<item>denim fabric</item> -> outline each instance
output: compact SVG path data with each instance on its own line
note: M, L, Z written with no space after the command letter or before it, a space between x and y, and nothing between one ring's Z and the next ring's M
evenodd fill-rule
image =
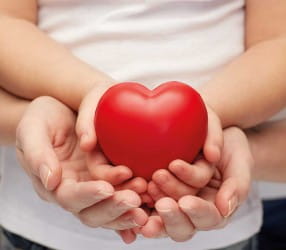
M254 236L249 239L238 243L237 243L224 248L214 249L212 250L260 250L257 247L257 238L258 237ZM269 248L268 250L270 250Z
M38 244L25 239L19 236L9 232L3 229L0 238L0 249L3 250L53 250L48 248L47 248ZM249 239L227 247L226 248L214 249L212 250L257 250L256 245L256 238L255 236Z
M30 241L19 236L9 232L5 230L0 228L1 231L0 236L0 250L52 250L48 248L40 245L36 243Z
M259 250L286 250L286 199L278 199L276 200L272 200L264 201L263 204L264 215L263 216L263 224L260 232L258 235L258 242Z

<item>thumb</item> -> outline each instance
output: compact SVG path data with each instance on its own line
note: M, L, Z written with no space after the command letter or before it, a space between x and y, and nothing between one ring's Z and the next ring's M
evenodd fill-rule
M49 136L48 130L46 126L40 121L22 120L19 125L17 131L16 140L16 144L17 154L19 158L21 163L28 174L31 174L38 177L41 181L44 186L48 191L52 191L57 187L61 180L62 175L61 170L57 156L53 148L52 144L52 140Z
M211 108L207 107L208 115L208 125L207 138L206 138L203 150L205 158L210 162L212 163L216 163L220 160L221 156L221 152L223 147L223 131L221 125L220 120L213 110Z
M93 150L97 144L97 140L96 135L94 123L94 118L97 105L101 97L104 93L110 86L111 85L103 85L101 86L97 86L92 89L85 97L82 102L80 106L78 115L76 127L76 131L77 135L80 140L80 148L84 151L88 152Z

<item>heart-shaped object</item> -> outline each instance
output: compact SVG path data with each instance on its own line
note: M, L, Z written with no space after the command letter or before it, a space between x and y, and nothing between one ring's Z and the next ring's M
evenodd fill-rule
M141 176L150 181L153 173L158 169L167 168L171 160L181 159L191 163L200 151L205 141L207 130L207 112L203 101L199 94L192 88L184 83L176 82L168 82L161 85L153 90L150 90L138 83L127 82L115 85L106 91L102 97L98 105L95 116L95 127L99 144L107 158L115 165L125 165L132 169L134 176Z

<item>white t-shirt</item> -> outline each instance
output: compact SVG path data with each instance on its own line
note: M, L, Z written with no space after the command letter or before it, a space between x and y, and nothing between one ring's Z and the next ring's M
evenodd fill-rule
M244 0L238 0L57 0L39 0L39 27L49 35L72 50L75 55L91 65L100 69L119 81L139 81L151 88L165 81L176 80L188 83L195 87L211 78L214 73L243 52L244 48ZM1 148L2 179L0 193L0 221L3 226L10 230L23 236L51 247L63 250L125 249L136 250L142 249L157 250L177 249L184 250L190 249L194 250L224 247L246 239L258 232L261 222L261 205L255 187L251 190L248 200L240 207L233 217L231 223L223 229L206 232L200 232L190 241L182 243L177 243L167 239L159 239L153 240L140 238L135 242L127 247L114 232L101 229L91 229L83 225L70 214L52 204L45 203L39 199L33 190L29 180L18 165L12 148Z

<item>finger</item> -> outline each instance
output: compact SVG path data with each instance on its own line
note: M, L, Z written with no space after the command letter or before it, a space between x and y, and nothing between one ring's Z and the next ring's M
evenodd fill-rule
M150 216L146 224L141 228L140 232L144 237L149 238L160 238L168 236L165 230L163 222L160 216L158 215L153 215L151 216Z
M168 170L164 169L160 169L155 172L152 177L153 182L159 187L159 189L169 196L177 200L182 197L182 196L191 194L194 195L196 194L198 190L197 189L187 185L180 181L169 172Z
M16 148L18 157L21 158L21 162L25 162L25 170L30 173L40 178L44 186L48 190L53 190L57 187L61 180L61 168L57 157L53 149L52 143L52 139L49 137L49 133L48 129L43 122L37 119L23 119L20 124L17 130L16 141Z
M109 183L102 181L90 181L78 183L70 180L66 181L64 179L60 185L54 193L55 199L60 206L66 210L75 213L77 213L84 209L93 205L112 196L114 192L113 187Z
M154 201L150 195L150 193L149 195L146 191L145 193L140 194L140 199L141 197L142 204L148 204L146 205L150 208L153 208L155 203L154 202Z
M123 214L130 210L140 206L141 202L140 198L135 192L128 190L120 191L115 192L113 196L108 199L102 201L95 205L85 209L80 212L78 216L82 223L88 226L93 227L97 227L102 226L116 219Z
M166 194L161 190L160 189L156 183L152 181L151 180L148 184L148 194L150 194L150 195L154 201L156 201L162 198L167 196L167 194Z
M108 160L102 151L102 150L99 144L97 144L94 150L88 153L90 154L87 154L88 160L89 162L90 160L90 164L98 165L109 164Z
M136 239L136 235L132 230L128 229L126 230L117 231L117 232L120 236L123 241L127 244L129 244L135 241Z
M40 198L45 201L52 203L52 202L55 203L55 200L51 192L46 189L43 185L40 179L37 177L33 175L31 175L30 178L31 178L34 189Z
M208 230L216 228L221 226L221 225L224 221L224 219L220 214L214 203L195 196L185 196L180 199L178 203L180 208L189 218L192 222L194 226L197 230Z
M230 128L225 130L225 147L228 147L232 149L231 153L227 148L223 149L229 154L223 160L226 162L222 162L222 166L226 166L222 172L223 174L222 183L221 187L218 192L216 198L216 204L223 216L228 217L236 210L237 206L243 202L247 197L250 188L251 180L251 170L254 164L253 160L246 137L240 129L236 128Z
M157 211L164 223L165 229L169 237L173 239L174 241L178 242L182 242L188 240L192 238L195 232L195 229L188 217L181 211L177 203L177 202L170 198L165 197L167 198L160 199L155 205Z
M169 168L170 171L180 180L186 184L193 187L197 188L201 188L207 185L207 184L211 179L214 174L215 167L213 165L202 159L197 161L193 164L188 164L187 162L180 160L176 160L170 163Z
M142 227L134 227L136 228L132 228L132 230L136 235L142 233L140 232L141 228Z
M124 190L128 189L133 191L139 194L141 194L147 191L147 184L146 180L140 177L136 177L134 178L116 186L116 190Z
M96 144L96 134L94 124L94 120L96 108L99 101L101 97L107 89L108 88L106 84L102 84L97 87L90 91L90 92L83 100L80 106L76 125L76 132L79 139L80 137L80 146L82 150L86 151L90 151L95 148Z
M207 135L204 146L203 150L205 157L208 161L212 163L216 163L220 160L221 156L221 153L223 145L223 133L221 123L218 117L212 109L207 107L208 113L208 128Z
M124 166L117 166L115 167L109 164L101 164L102 161L103 163L103 159L101 159L101 155L97 152L96 151L88 154L87 160L87 164L89 172L92 178L96 180L104 180L112 184L112 185L116 185L120 184L129 179L133 176L132 172L128 167Z
M96 180L104 180L112 184L113 185L117 185L121 184L131 178L133 174L129 168L125 166L114 166L116 167L109 165L104 164L106 165L100 165L88 166L89 172L92 178Z
M222 215L223 216L227 218L227 217L231 216L238 206L239 204L239 197L237 193L238 185L235 178L230 178L225 181L222 184L217 194L215 203L219 210Z
M131 229L136 227L140 227L144 225L147 222L148 218L148 217L144 210L140 208L135 208L131 210L130 210L124 214L117 218L115 220L108 223L103 226L105 228L116 230L120 230Z

